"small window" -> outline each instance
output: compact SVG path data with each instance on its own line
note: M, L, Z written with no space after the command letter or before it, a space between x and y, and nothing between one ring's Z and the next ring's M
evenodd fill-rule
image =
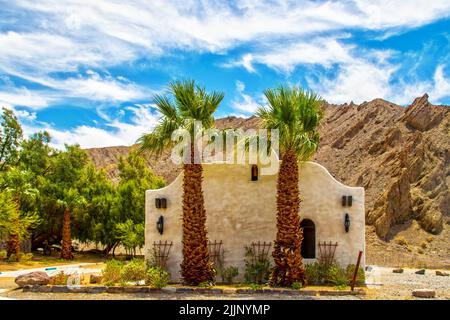
M300 225L300 226L303 230L303 240L301 246L301 254L303 258L312 259L316 257L315 238L315 225L313 221L308 219L303 219Z

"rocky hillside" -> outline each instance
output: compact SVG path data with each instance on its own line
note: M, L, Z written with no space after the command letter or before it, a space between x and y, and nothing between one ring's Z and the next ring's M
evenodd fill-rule
M320 147L313 160L322 164L339 180L349 185L365 187L366 193L366 211L367 223L373 226L378 236L383 239L391 238L394 227L414 220L418 222L421 228L432 234L440 234L450 223L450 108L446 106L433 106L428 101L428 95L418 98L407 108L379 99L360 104L324 105L325 117L320 129L321 137ZM97 166L106 168L111 178L117 180L116 164L119 157L129 153L129 147L89 148L89 154ZM159 159L148 159L148 164L156 173L165 177L168 182L172 181L180 170L170 162L169 152ZM247 119L232 117L216 120L216 126L220 128L256 128L260 122L255 116Z

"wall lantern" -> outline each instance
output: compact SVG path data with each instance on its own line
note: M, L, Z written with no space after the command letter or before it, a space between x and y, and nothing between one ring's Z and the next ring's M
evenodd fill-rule
M167 208L167 199L165 198L155 198L155 207L158 208Z
M163 234L164 226L164 220L163 216L160 216L157 221L156 223L156 227L158 231L161 235Z
M251 170L251 181L257 181L258 179L258 166L256 165L252 165Z
M349 233L347 232L349 232L350 224L350 217L348 213L346 213L345 216L344 222L345 232Z
M347 196L342 196L342 206L347 206L351 207L352 205L352 200L353 200L351 195Z

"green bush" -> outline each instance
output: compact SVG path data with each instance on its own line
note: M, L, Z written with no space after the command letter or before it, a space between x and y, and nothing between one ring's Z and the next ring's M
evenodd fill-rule
M323 284L327 282L328 272L328 266L322 263L316 262L308 264L305 267L305 271L306 279L307 283L313 285L318 285Z
M18 262L18 259L16 255L15 254L11 254L9 258L8 257L7 262Z
M150 267L146 272L146 276L145 280L146 284L152 286L150 287L158 288L162 288L166 286L167 286L168 282L169 282L170 276L168 272L160 267Z
M124 265L123 262L113 259L106 262L106 266L105 267L102 271L102 281L103 281L105 285L110 286L115 284L121 281L121 272Z
M302 283L300 282L296 282L298 281L292 283L292 289L296 290L300 290L302 287Z
M23 262L28 262L32 260L33 256L33 254L31 253L21 253L20 256L20 261Z
M249 285L252 290L259 290L263 289L263 285L259 283L250 283Z
M125 264L121 269L120 274L120 278L123 283L135 281L138 281L145 280L146 276L146 265L144 261L139 259L132 259L132 260Z
M363 285L365 282L365 274L363 268L359 267L357 274L356 281L356 285ZM356 266L354 264L350 264L349 266L348 264L346 271L348 280L351 282L352 281L355 269Z
M7 256L7 252L5 250L1 250L0 253L0 260L5 260Z
M329 282L334 285L334 286L339 287L347 286L350 282L347 276L347 272L344 269L337 265L331 265L328 271L328 282Z
M235 266L228 266L223 270L221 274L223 282L229 284L233 283L234 278L239 275L239 271L237 267Z
M265 283L269 280L271 266L268 257L257 257L252 247L245 246L245 269L244 278L246 283L256 283L260 284Z
M68 275L63 272L65 271L60 271L59 273L54 276L51 277L50 282L51 285L67 285L68 280L69 276Z

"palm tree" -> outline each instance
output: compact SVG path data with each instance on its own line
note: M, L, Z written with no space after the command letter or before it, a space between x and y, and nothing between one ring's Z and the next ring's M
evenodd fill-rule
M321 105L322 101L315 93L303 90L297 87L282 86L276 89L267 89L264 93L269 105L258 109L257 114L262 120L262 124L266 129L279 129L279 142L281 157L281 163L278 176L277 187L277 231L273 254L275 264L272 270L270 281L271 286L291 286L295 281L304 283L305 279L301 253L301 244L303 237L300 222L299 210L300 206L299 181L299 162L309 159L318 148L319 136L317 129L322 116Z
M63 199L58 199L57 203L59 207L64 209L62 231L61 259L70 260L74 258L72 251L71 225L71 214L74 210L82 208L85 204L85 199L79 193L76 189L72 188L63 191Z
M13 167L8 170L4 175L1 185L1 189L10 194L15 203L14 208L14 214L9 215L9 237L7 243L7 255L8 259L13 253L17 259L20 259L20 245L22 238L28 234L27 230L32 227L38 224L39 220L35 212L31 210L39 193L39 191L31 185L32 177L31 172Z
M183 214L182 218L183 226L183 260L181 266L181 274L185 284L197 285L203 282L212 282L214 278L214 273L209 257L206 224L206 216L202 186L203 174L202 165L194 162L194 154L202 150L196 150L194 131L195 121L200 121L204 130L213 127L214 123L213 115L224 97L224 93L218 92L207 93L204 87L197 86L193 80L179 81L170 83L167 95L158 95L154 96L156 107L162 116L159 123L152 132L144 135L138 140L141 152L146 151L158 155L164 150L172 145L171 137L174 130L179 129L187 129L191 138L190 151L191 149L190 159L183 164L183 195L182 206ZM185 159L189 155L185 154Z

